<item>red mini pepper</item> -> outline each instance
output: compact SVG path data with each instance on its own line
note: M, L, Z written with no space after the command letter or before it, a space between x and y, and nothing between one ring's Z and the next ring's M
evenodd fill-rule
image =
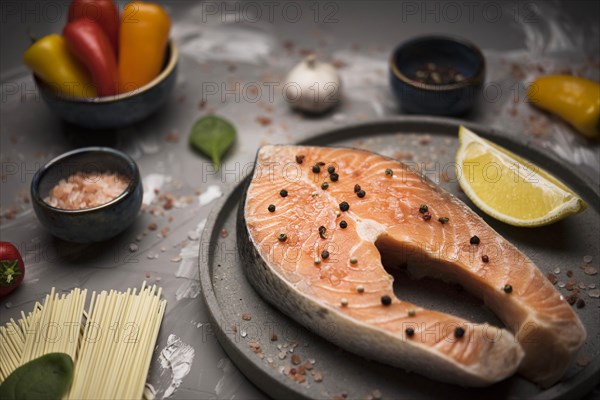
M24 264L18 249L12 244L8 242L0 242L0 297L6 296L17 287L19 286L23 279L25 273Z
M116 58L118 58L119 36L119 29L120 21L119 12L117 7L113 0L73 0L69 8L68 17L68 22L83 18L87 18L95 21L103 30L106 34L113 48Z
M118 69L115 54L107 36L95 21L88 19L77 19L67 24L62 32L72 54L87 67L91 74L99 96L108 96L117 94L118 90Z

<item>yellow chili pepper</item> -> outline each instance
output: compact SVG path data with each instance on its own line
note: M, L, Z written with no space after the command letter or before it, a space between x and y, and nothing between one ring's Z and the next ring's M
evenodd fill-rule
M600 84L587 79L566 75L548 75L537 78L529 88L527 93L529 101L538 107L556 114L574 127L582 134L591 138L600 138Z
M121 94L138 88L148 83L158 76L164 64L165 50L169 41L170 19L166 11L158 4L138 2L131 2L126 5L122 13L120 31L119 56L119 80Z
M82 97L96 97L96 91L89 74L83 65L80 64L68 51L66 42L63 37L57 34L51 34L36 41L28 48L24 54L23 59L24 63L32 70L35 75L59 93L69 96Z

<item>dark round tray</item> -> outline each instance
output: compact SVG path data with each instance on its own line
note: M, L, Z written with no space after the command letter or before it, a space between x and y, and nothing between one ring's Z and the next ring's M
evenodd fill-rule
M237 252L236 221L240 198L247 185L247 179L234 188L216 204L203 233L199 261L202 293L208 307L213 327L222 346L233 361L254 384L273 398L329 398L344 394L349 398L361 399L374 394L390 399L407 398L472 398L503 399L507 398L572 399L584 396L600 379L598 299L589 298L584 290L579 294L588 305L577 311L587 330L588 338L580 353L591 360L587 366L572 365L563 380L549 389L543 390L517 375L487 388L469 388L437 382L421 376L365 359L342 350L301 326L265 302L246 280L243 270L244 261ZM452 164L458 143L457 138L458 125L462 124L544 168L559 178L588 202L589 208L582 213L546 227L536 228L518 228L506 225L482 214L459 190L456 182L442 183L443 187L463 200L484 218L490 225L532 259L545 274L560 268L559 280L567 281L566 270L572 270L578 282L594 283L600 288L598 275L588 276L578 267L584 255L591 254L596 264L600 258L600 250L597 240L600 235L600 196L598 189L584 179L574 170L539 150L509 138L485 127L454 119L427 117L400 117L393 119L344 127L313 136L300 144L366 147L374 151L393 156L396 150L405 152L412 149L416 155L412 161L418 164L421 158L432 158L431 148L440 149L432 166L424 164L426 174L436 180L445 166ZM458 315L474 321L485 321L497 324L498 320L481 302L456 288L433 280L413 281L403 280L394 285L400 297L417 304ZM313 369L306 372L306 382L299 383L286 374L293 366L290 359L295 353L303 362L314 361ZM316 370L323 376L322 382L316 382L313 375ZM230 234L224 238L220 234L224 227ZM571 292L559 289L565 297ZM274 332L278 340L271 340Z

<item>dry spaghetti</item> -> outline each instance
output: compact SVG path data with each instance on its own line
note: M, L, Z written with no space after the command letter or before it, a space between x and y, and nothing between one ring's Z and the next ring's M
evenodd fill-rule
M43 305L37 303L32 312L26 315L22 312L19 321L11 320L0 329L0 384L15 369L29 361L52 352L64 352L71 356L75 363L74 379L67 399L83 399L142 398L143 391L155 344L166 306L166 300L160 300L162 289L152 286L146 286L145 281L141 289L129 289L125 292L111 291L93 292L88 310L84 309L88 290L75 289L67 294L57 295L54 289L46 297Z

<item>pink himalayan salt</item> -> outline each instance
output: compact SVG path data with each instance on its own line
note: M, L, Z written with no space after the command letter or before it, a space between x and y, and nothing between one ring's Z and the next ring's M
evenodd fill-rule
M86 174L79 172L70 176L66 179L61 179L57 185L50 191L49 196L43 200L52 207L69 210L75 210L91 208L99 206L109 202L119 196L125 190L129 183L128 179L118 174L109 172L93 174Z

